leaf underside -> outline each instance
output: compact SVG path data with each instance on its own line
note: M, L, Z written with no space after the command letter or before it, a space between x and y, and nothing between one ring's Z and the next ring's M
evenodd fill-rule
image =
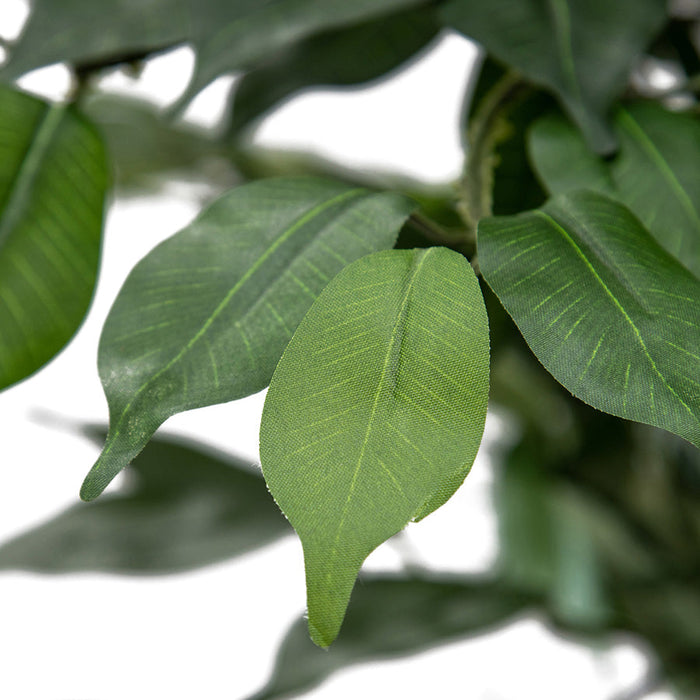
M282 351L308 308L329 280L348 263L372 251L393 247L398 231L414 205L401 195L376 193L317 178L282 178L258 181L232 190L207 208L193 223L155 248L130 273L105 322L99 349L98 367L110 410L110 429L103 452L83 484L81 495L86 501L98 496L114 476L138 454L162 422L178 412L241 398L266 387Z
M474 460L482 436L488 393L488 328L483 299L475 276L464 257L441 247L421 250L386 251L367 256L345 269L322 293L300 325L276 369L265 403L260 438L262 469L271 492L301 538L305 554L309 624L312 640L321 647L329 646L338 633L357 573L368 554L417 516L427 516L426 503L435 508L454 492Z
M0 87L0 292L0 390L19 381L37 370L59 352L77 330L89 306L96 280L108 175L104 148L94 129L72 109L47 103L6 87Z
M592 191L579 191L553 198L541 209L515 216L486 219L479 224L478 243L481 272L518 326L528 344L545 368L574 395L597 409L624 418L664 428L700 447L700 282L663 249L624 205Z

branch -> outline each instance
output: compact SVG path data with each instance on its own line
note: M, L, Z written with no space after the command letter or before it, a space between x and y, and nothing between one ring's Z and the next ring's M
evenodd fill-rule
M468 131L468 142L469 148L462 183L463 198L461 204L461 213L470 230L475 232L478 221L482 218L492 214L493 173L496 166L495 147L509 136L509 130L504 117L515 101L527 94L531 89L520 75L510 72L503 77L485 96L478 107Z

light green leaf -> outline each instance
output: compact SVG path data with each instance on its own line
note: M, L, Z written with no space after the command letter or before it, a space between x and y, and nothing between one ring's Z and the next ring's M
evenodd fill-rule
M661 0L566 0L494 0L488 4L452 0L441 8L443 19L454 28L484 45L488 52L516 69L534 82L550 89L584 132L590 145L598 152L607 153L615 149L615 138L607 123L607 114L613 102L623 91L635 62L663 25L665 18L665 2Z
M642 221L660 244L700 278L700 121L688 115L671 112L656 103L638 103L621 108L616 112L615 125L621 149L613 160L607 161L598 158L586 146L578 131L563 118L553 115L542 119L534 125L530 135L530 151L535 168L549 191L556 194L583 187L597 190L619 199Z
M598 193L583 191L553 198L541 209L515 216L486 219L479 223L478 238L479 261L482 273L520 329L531 349L548 371L573 394L595 408L614 415L664 428L700 447L700 282L659 246L633 215L622 205Z
M300 325L275 371L265 403L260 438L262 469L271 492L300 537L304 548L310 633L316 645L327 647L338 633L357 573L368 554L418 515L425 516L425 502L443 502L445 489L451 494L470 468L481 440L488 396L488 328L483 299L475 276L465 258L443 247L418 250L387 251L367 256L347 267L322 293Z
M304 619L298 619L289 630L279 651L273 676L265 687L248 700L269 700L294 697L317 685L334 672L356 663L417 653L437 645L493 630L534 602L534 598L488 579L448 579L376 577L363 579L353 594L352 601L341 635L330 650L317 649L309 640Z
M93 127L72 109L62 105L51 105L12 89L0 86L0 290L0 390L19 381L37 370L62 349L78 328L89 306L96 279L108 176L104 148Z
M269 494L262 478L250 464L197 443L157 436L127 470L125 486L95 502L76 504L45 523L18 536L0 546L0 569L61 573L84 571L100 571L127 574L159 574L193 569L228 559L264 545L291 532ZM104 429L88 429L89 436L103 442L105 435Z
M426 46L438 33L439 27L432 9L420 8L313 36L269 58L245 75L236 86L232 110L232 129L238 131L295 92L311 86L339 86L354 85L376 79L396 68Z
M332 181L308 177L262 180L234 189L207 208L193 223L155 248L130 273L105 322L99 349L99 371L110 410L110 429L103 452L83 483L81 495L86 501L98 496L114 476L139 453L162 422L178 412L240 398L265 388L294 329L322 289L343 266L369 252L391 247L413 205L404 196L378 193Z

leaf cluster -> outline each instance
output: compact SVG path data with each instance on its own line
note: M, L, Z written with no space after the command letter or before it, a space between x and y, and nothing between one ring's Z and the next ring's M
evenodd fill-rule
M310 639L331 651L325 655L307 639L303 620L291 627L262 700L302 692L342 666L370 658L404 654L490 628L525 610L541 612L554 627L596 644L623 630L645 638L658 658L653 682L670 682L680 696L700 693L700 228L699 17L658 0L492 0L487 5L466 0L276 0L155 0L139 9L125 0L33 0L28 20L0 72L0 386L12 386L40 369L67 344L82 322L94 290L109 191L141 192L177 174L206 179L219 194L192 223L152 250L131 270L103 326L97 361L111 417L102 452L83 483L81 497L91 501L128 465L131 479L122 490L73 508L0 547L0 567L54 572L94 570L144 574L184 570L231 557L288 533L284 513L304 545ZM464 177L433 192L420 183L344 170L308 156L261 152L246 140L257 122L284 100L310 87L359 85L385 77L419 56L447 29L477 41L482 52L462 108ZM517 435L496 457L496 499L502 553L485 577L448 579L425 572L369 579L352 591L363 562L377 546L443 505L463 483L479 450L488 403L511 416ZM262 476L227 456L153 436L176 413L249 396L269 385L260 437ZM101 92L99 77L186 43L195 51L195 72L179 101L166 110ZM210 82L232 72L238 76L223 128L215 133L186 127L174 118ZM57 62L68 64L76 84L67 102L52 104L19 91L11 81L34 69ZM673 79L670 89L657 87L660 72Z

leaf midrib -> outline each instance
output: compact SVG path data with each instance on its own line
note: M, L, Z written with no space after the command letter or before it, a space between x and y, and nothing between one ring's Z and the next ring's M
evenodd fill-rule
M307 223L326 209L331 207L364 191L364 188L353 188L324 201L307 212L296 221L280 236L274 241L228 292L224 298L206 320L200 328L177 354L160 370L143 383L123 409L116 423L110 440L103 451L97 464L93 467L93 471L97 471L104 463L104 458L108 455L120 432L122 424L129 411L143 391L184 357L204 334L247 280L253 275L276 250Z
M687 215L693 222L699 234L700 232L700 217L688 194L671 167L654 143L648 136L642 127L626 109L620 109L620 117L631 138L637 142L642 150L656 166L678 200ZM682 242L681 236L678 241Z
M590 272L606 293L632 329L639 344L652 369L661 380L667 389L691 415L698 423L698 417L668 382L656 365L647 348L640 331L617 298L605 283L579 246L558 221L548 213L541 210L534 210L534 214L543 219L557 230L571 246L584 263Z
M382 394L391 359L394 355L394 348L398 338L402 337L407 305L413 285L425 261L430 254L432 249L419 252L412 262L412 269L409 273L409 278L405 284L402 303L393 328L388 348L385 356L379 383L375 392L373 403L363 440L339 523L337 529L330 557L328 570L333 572L338 550L338 545L363 461L367 445L373 426L379 399Z
M1 212L0 229L0 250L11 233L14 227L23 214L27 205L35 179L40 169L40 165L65 112L65 106L56 104L46 107L43 115L37 123L33 132L29 146L21 162Z

